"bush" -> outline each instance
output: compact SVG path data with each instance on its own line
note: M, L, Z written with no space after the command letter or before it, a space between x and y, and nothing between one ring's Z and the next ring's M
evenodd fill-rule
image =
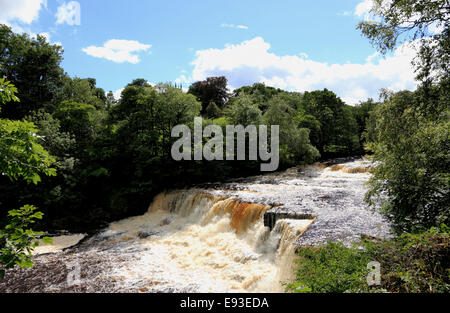
M287 291L300 292L327 293L356 292L426 293L446 293L450 291L449 243L450 243L449 227L443 225L440 229L432 228L428 231L421 234L404 234L391 240L364 240L350 248L338 243L329 243L323 246L298 248L298 255L295 281L287 286ZM370 261L378 261L381 266L381 286L368 287L366 280L368 273L367 266Z
M32 250L39 245L38 237L44 233L34 231L29 226L37 220L42 219L43 213L36 211L35 213L36 208L30 205L26 205L17 210L11 210L8 215L9 219L9 224L4 227L4 229L0 229L0 278L3 278L5 274L5 270L12 268L16 265L23 267L33 267L33 261L31 260ZM42 238L44 243L52 244L52 239L47 237Z
M428 231L421 234L404 234L393 240L377 242L365 242L367 252L371 258L377 260L381 265L381 287L391 292L410 293L437 293L450 291L450 266L449 257L450 253L449 248L450 239L449 228L445 225L440 228L432 228Z
M340 243L328 243L327 245L316 247L302 247L297 252L299 258L295 261L298 265L296 273L296 280L294 283L287 285L287 289L296 292L331 293L341 293L363 288L366 286L366 277L368 273L367 264L371 261L367 253L355 246L350 248L346 247Z
M383 96L386 100L373 111L372 121L369 125L366 137L372 140L366 146L373 154L371 158L379 165L373 171L373 175L369 181L369 189L366 195L366 201L375 208L380 207L382 212L392 224L394 230L399 234L406 232L420 233L432 227L438 227L443 223L450 225L450 172L450 148L449 132L450 126L450 110L448 104L441 100L449 97L448 91L442 86L436 86L429 90L419 89L414 92L404 91L396 93L385 92ZM423 94L434 95L429 98Z

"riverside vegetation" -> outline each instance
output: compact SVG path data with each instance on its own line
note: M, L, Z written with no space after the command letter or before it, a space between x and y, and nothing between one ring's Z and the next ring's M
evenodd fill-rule
M219 125L224 130L227 125L280 125L280 168L311 163L318 159L367 154L376 163L370 183L366 201L390 220L397 237L388 241L365 239L350 248L337 243L298 249L297 278L287 289L297 292L360 292L375 291L404 292L449 292L448 232L449 218L449 124L450 80L448 67L450 47L449 18L450 10L447 1L397 1L385 6L381 0L376 0L375 14L384 17L383 23L361 23L358 27L383 53L394 48L398 40L415 40L420 43L415 63L420 84L416 91L382 91L381 103L370 99L355 106L346 105L333 91L288 92L258 83L228 92L226 77L212 77L193 84L186 93L178 86L168 83L152 86L144 79L136 79L125 86L119 101L97 86L94 78L70 78L59 65L64 54L60 46L50 44L42 37L31 38L25 34L15 34L6 25L0 25L0 136L0 247L0 275L13 266L33 266L29 253L41 233L32 231L30 224L49 232L64 229L75 232L93 232L112 221L144 213L148 205L148 199L165 190L259 173L259 161L175 161L169 156L175 139L170 136L173 126L184 124L193 129L194 117L201 116L205 125ZM367 263L372 260L381 262L382 286L369 288L365 282ZM442 27L443 31L430 37L426 30L433 22ZM411 16L418 18L407 28Z

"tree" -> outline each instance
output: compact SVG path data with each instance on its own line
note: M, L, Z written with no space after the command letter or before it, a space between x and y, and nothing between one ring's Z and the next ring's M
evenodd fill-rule
M161 191L165 188L172 188L176 184L192 180L192 176L184 176L180 173L185 170L170 157L171 147L176 139L171 136L172 128L177 125L183 124L192 126L194 118L200 114L201 104L197 102L196 97L168 84L160 84L153 86L146 84L130 84L123 90L121 100L109 111L108 126L110 133L105 141L104 158L110 173L109 181L115 182L108 211L117 214L142 214L142 208L146 208L148 196ZM185 167L197 165L188 163Z
M448 107L442 109L438 117L413 109L423 101L420 88L417 92L404 91L396 93L384 91L384 102L379 104L373 112L375 117L369 125L368 131L372 140L367 146L373 154L372 159L378 163L369 182L369 190L365 199L373 206L381 205L381 211L391 220L396 232L418 232L423 231L433 226L439 226L443 223L448 225L450 212L450 176L448 170L450 166L450 143L449 136L450 122L448 118L450 111ZM439 92L439 88L433 88L433 92Z
M37 184L40 180L40 174L49 175L55 175L55 169L50 167L55 160L36 142L36 129L32 123L28 122L23 122L0 119L0 173L6 176L13 181L22 178L27 182ZM9 220L4 228L0 230L0 279L5 275L5 270L18 265L22 267L31 267L33 263L30 258L33 248L39 245L38 237L43 233L33 231L29 226L37 219L41 219L43 215L41 212L35 212L36 208L30 205L26 205L17 210L12 210L8 212ZM16 89L11 83L2 79L0 82L0 101L20 101L15 95ZM44 242L51 243L51 238L44 238Z
M54 160L44 149L42 146L37 143L37 130L33 123L27 122L12 121L5 119L0 119L0 168L1 172L12 180L16 180L22 178L29 182L36 184L40 181L39 173L42 172L53 176L56 172L50 167Z
M238 96L234 97L232 105L230 105L226 111L226 115L233 125L241 125L245 126L252 125L256 125L260 124L262 113L257 104L254 103L251 96L246 94L239 94Z
M316 118L316 117L310 114L307 114L300 106L297 112L297 113L294 120L299 128L305 128L309 130L310 132L310 136L311 143L316 143L320 141L321 124Z
M60 65L63 50L61 46L49 44L43 36L37 35L36 39L31 38L25 34L20 35L13 33L11 29L4 25L0 25L0 77L4 77L12 83L17 89L21 100L18 104L11 101L4 103L2 112L2 116L6 118L17 119L21 119L31 112L35 111L49 103L53 98L62 84L63 71Z
M245 86L238 89L234 90L233 97L237 97L240 95L244 94L252 96L252 100L256 105L257 103L259 108L264 114L268 107L268 101L276 95L282 93L286 93L286 92L278 88L267 86L263 83L256 83L251 86Z
M319 151L310 143L309 136L309 130L304 128L298 128L294 121L295 111L284 98L279 95L272 98L269 102L269 107L262 119L262 123L269 126L269 130L271 125L279 125L280 135L279 133L280 143L280 162L286 166L302 164L307 164L312 162L320 156Z
M19 98L15 95L17 92L17 88L10 82L5 80L5 78L0 78L0 103L3 104L10 101L19 102Z
M212 119L220 117L222 114L222 112L217 105L213 102L211 102L206 109L206 115L207 117Z
M78 148L82 148L79 144L88 141L92 140L95 133L93 122L93 118L92 117L95 111L95 107L91 105L83 103L76 102L72 100L68 100L61 103L57 109L52 115L59 120L61 126L61 130L74 135L78 143Z
M109 91L106 96L106 102L105 100L106 109L108 110L112 107L117 104L117 100L116 100L112 91Z
M357 126L357 131L360 144L360 152L362 153L364 152L363 148L365 141L364 133L366 132L366 126L369 122L369 120L371 113L377 105L371 98L366 101L360 103L353 107L351 107L352 113L355 119Z
M297 119L300 126L304 127L310 125L311 134L310 136L312 144L318 149L322 156L350 155L357 151L359 146L359 140L357 134L357 126L349 107L331 91L325 89L321 91L305 92L298 105L297 112Z
M132 82L127 85L128 86L132 86L143 87L147 85L148 85L147 80L146 80L142 78L137 78L139 79L134 79Z
M96 80L91 78L85 79L65 77L62 87L55 96L53 100L53 104L50 110L46 110L52 112L57 109L57 108L61 102L70 100L75 102L87 104L92 106L99 110L106 108L106 96L102 88L97 88L95 84Z
M383 53L394 49L400 40L415 42L418 46L415 62L417 78L422 83L416 92L405 91L396 93L386 90L382 91L383 102L377 106L369 118L365 135L369 142L366 147L373 152L373 158L378 164L371 179L366 199L373 207L380 204L383 213L390 218L397 232L411 231L420 232L431 226L440 226L440 223L449 223L450 208L449 183L449 146L450 82L449 75L450 35L449 31L450 15L450 6L447 0L425 1L402 0L396 1L375 0L372 11L380 21L362 22L357 26L367 38Z
M205 114L207 108L212 101L222 110L229 99L229 95L227 87L227 78L223 77L210 77L203 81L198 81L191 85L188 91L189 94L193 94L202 104L202 114Z
M448 0L399 0L395 1L385 0L374 0L371 12L376 18L373 20L360 22L357 27L371 42L375 46L383 53L394 49L397 44L402 41L416 41L418 50L417 57L415 63L418 74L417 78L422 81L438 81L445 77L449 78L450 50L450 4Z

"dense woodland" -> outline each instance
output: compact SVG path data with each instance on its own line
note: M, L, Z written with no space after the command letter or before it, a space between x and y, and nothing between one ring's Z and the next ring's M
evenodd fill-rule
M64 52L60 46L49 44L43 37L31 38L27 35L14 33L6 26L0 26L0 116L0 214L4 224L20 225L20 218L42 218L33 208L10 212L31 203L45 214L37 227L47 230L93 231L111 221L145 212L153 196L163 190L186 187L207 182L215 182L259 173L259 161L174 161L169 154L174 140L170 132L175 125L186 124L192 127L194 117L202 116L204 125L280 125L280 169L330 158L368 154L376 162L366 198L367 202L388 217L397 233L420 233L432 227L440 227L446 231L444 237L432 231L426 235L430 241L418 241L431 257L421 261L434 265L436 255L443 258L441 275L448 267L448 237L450 190L450 140L450 77L449 72L450 48L449 1L409 1L405 0L378 7L376 13L384 18L382 23L361 22L357 27L383 53L393 49L400 40L420 40L415 65L419 85L417 90L394 92L382 89L380 103L370 99L355 106L346 105L335 93L327 89L301 93L281 90L260 83L229 91L226 77L213 77L194 83L186 93L178 86L167 83L151 85L143 78L135 79L126 86L118 100L97 85L95 78L70 77L61 67ZM385 258L396 246L401 252L411 245L400 237L399 241L382 247L389 252L380 255ZM426 30L433 22L442 27L442 31L431 36ZM446 284L440 280L435 284L448 291L448 274ZM434 277L436 268L424 271ZM350 264L342 254L340 262ZM378 254L379 250L370 248L371 253ZM428 247L439 247L430 252ZM415 22L407 24L412 16Z

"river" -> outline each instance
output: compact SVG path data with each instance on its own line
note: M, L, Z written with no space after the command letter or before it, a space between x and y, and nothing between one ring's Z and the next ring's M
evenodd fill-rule
M99 233L83 240L80 234L55 238L56 245L37 247L34 258L35 266L31 269L15 269L7 272L7 276L0 284L0 292L244 292L284 292L282 282L289 282L293 277L292 266L295 248L302 245L317 245L332 240L350 244L364 235L385 238L390 236L389 225L380 214L368 208L363 200L371 164L366 160L354 160L331 165L318 164L297 167L281 172L239 179L229 183L210 184L186 190L170 191L159 195L153 199L146 214L112 223ZM271 228L264 225L264 217L271 214L290 218L277 218Z

